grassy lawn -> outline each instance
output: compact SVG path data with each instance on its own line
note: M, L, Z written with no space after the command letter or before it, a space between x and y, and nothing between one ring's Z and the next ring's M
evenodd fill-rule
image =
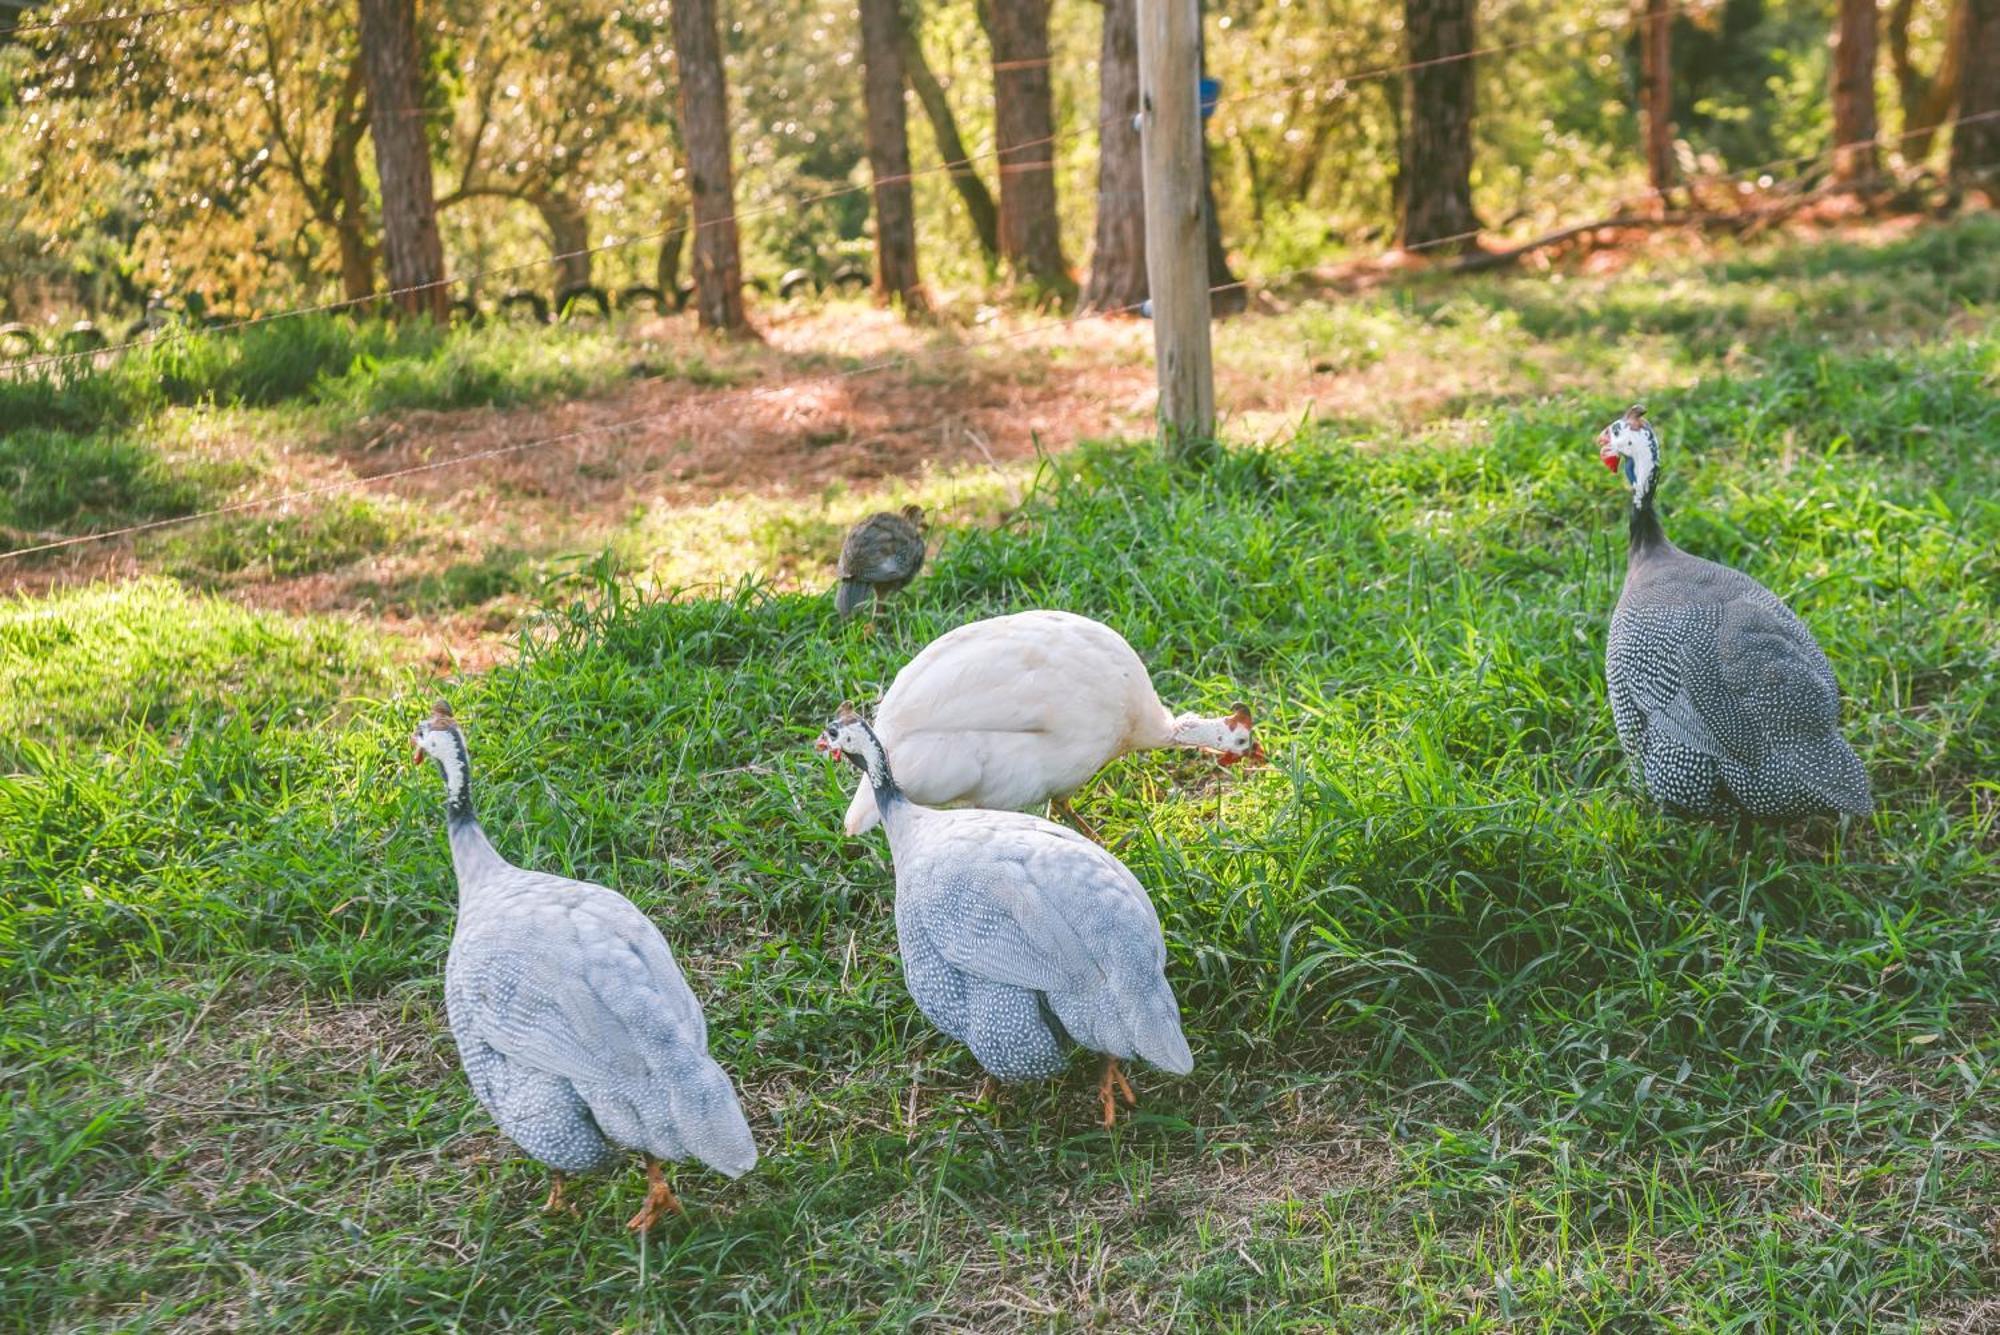
M1143 448L1093 445L1046 459L1006 520L952 529L924 578L865 635L789 585L662 600L600 564L571 580L495 669L434 684L360 622L250 609L163 577L0 603L0 985L5 994L0 1310L23 1329L997 1329L1563 1331L1994 1330L2000 1323L2000 366L2000 248L1982 220L1871 248L1836 247L1549 286L1543 277L1400 289L1237 327L1242 356L1329 366L1328 411L1199 475L1175 474ZM1163 755L1120 761L1078 800L1159 905L1197 1070L1183 1081L1140 1069L1137 1119L1100 1130L1088 1070L979 1105L974 1064L914 1013L897 970L885 844L839 833L846 784L808 743L842 697L868 703L921 644L964 619L1042 605L1098 615L1132 639L1174 709L1252 702L1273 764L1250 774ZM641 1193L636 1167L581 1185L581 1219L538 1216L545 1178L497 1136L454 1065L440 983L455 901L436 775L409 766L407 735L440 690L466 725L486 828L514 860L618 885L661 923L708 1011L714 1052L737 1078L765 1159L739 1184L683 1170L690 1215L639 1241L620 1227ZM1596 430L1641 396L1666 441L1661 509L1680 545L1749 570L1793 604L1834 660L1879 808L1847 830L1692 825L1653 812L1628 788L1601 683L1604 630L1623 569L1623 487L1597 463ZM1461 374L1421 415L1340 407L1427 355ZM808 541L824 524L768 511L729 550ZM238 559L189 535L190 572ZM397 513L328 520L341 542Z

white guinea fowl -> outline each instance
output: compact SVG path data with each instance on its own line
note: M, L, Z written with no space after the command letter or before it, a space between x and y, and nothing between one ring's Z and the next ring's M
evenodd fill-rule
M1118 1063L1138 1056L1172 1074L1188 1074L1193 1065L1173 992L1164 975L1166 955L1160 922L1141 884L1116 857L1073 831L1034 816L1007 810L937 810L912 801L902 791L877 734L845 703L819 739L819 748L860 768L883 814L895 872L895 921L906 984L919 1009L939 1028L968 1047L991 1077L1010 1082L1050 1078L1062 1070L1074 1045L1107 1057L1098 1089L1105 1126L1115 1122L1117 1093L1137 1104Z
M1867 774L1839 729L1840 696L1832 667L1809 630L1777 596L1746 574L1682 551L1665 536L1653 501L1660 474L1660 441L1637 405L1598 434L1601 461L1623 474L1632 491L1627 574L1609 632L1606 661L1607 686L1618 736L1647 792L1667 807L1694 815L1791 818L1817 814L1864 814L1872 808Z
M921 805L1023 810L1049 803L1074 820L1065 800L1105 765L1126 753L1177 746L1213 751L1224 764L1263 759L1248 708L1238 703L1228 716L1173 715L1163 705L1139 656L1119 633L1098 621L1063 611L1036 610L968 623L934 640L900 671L876 710L875 732L894 759L901 790ZM843 821L848 834L860 834L880 819L871 786L861 783Z
M658 928L628 899L607 887L516 867L495 851L472 811L468 752L448 708L441 704L413 737L419 760L429 756L446 780L449 845L459 888L459 912L446 966L446 1010L463 1066L479 1100L511 1141L555 1172L547 1209L561 1208L564 1175L605 1167L625 1148L645 1155L649 1194L628 1227L644 1232L664 1212L682 1209L660 1170L660 1162L693 1158L734 1179L753 1168L758 1153L730 1079L708 1053L705 1019Z

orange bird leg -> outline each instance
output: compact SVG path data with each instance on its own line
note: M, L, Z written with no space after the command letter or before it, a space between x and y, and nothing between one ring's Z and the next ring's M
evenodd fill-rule
M643 1233L649 1231L664 1213L685 1215L684 1209L666 1181L658 1161L648 1156L646 1160L649 1188L643 1205L627 1224L629 1230Z
M1090 840L1101 845L1103 841L1091 825L1074 809L1066 798L1051 798L1049 805L1052 812Z
M573 1216L578 1213L575 1205L567 1200L564 1193L566 1182L564 1174L559 1171L552 1171L552 1182L549 1194L542 1208L542 1212L549 1215L567 1213Z
M1117 1095L1121 1094L1129 1107L1136 1107L1136 1097L1131 1087L1119 1069L1118 1058L1108 1056L1098 1090L1102 1110L1103 1124L1107 1129L1115 1125L1117 1116Z

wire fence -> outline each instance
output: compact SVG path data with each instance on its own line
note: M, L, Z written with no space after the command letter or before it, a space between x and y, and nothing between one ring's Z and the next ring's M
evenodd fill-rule
M787 213L877 189L963 171L970 166L1102 132L1105 127L1132 120L1136 107L1044 136L974 153L903 174L737 209L722 217L635 231L595 245L555 252L537 259L447 273L434 282L392 288L362 296L330 300L203 326L200 333L225 333L305 316L355 310L442 288L471 285L489 279L560 266L576 260L691 233L706 227L731 226L752 218ZM1356 85L1428 68L1530 49L1544 49L1630 30L1624 22L1605 22L1562 33L1489 45L1426 60L1370 67L1343 73L1315 74L1216 98L1215 105L1235 105L1308 90L1342 94ZM187 336L196 330L176 323L146 335L92 348L39 355L0 364L0 372L19 372L112 356ZM1727 0L1684 0L1667 8L1668 16L1703 14L1721 8ZM999 168L1001 173L1055 170L1053 155L1048 161L1008 162ZM142 12L129 18L225 7L241 0ZM48 27L82 26L82 20Z
M0 552L0 562L115 540L384 484L397 480L590 439L613 438L686 411L679 405L560 432L535 436L461 454L368 475L345 478L198 511L85 534L75 534ZM903 351L860 366L724 391L703 401L708 406L791 395L804 388L846 382L918 363L922 354ZM1150 304L1145 301L1087 311L952 345L952 354L962 355L1095 321L1140 313ZM1879 135L1871 139L1807 154L1774 159L1730 172L1688 176L1679 183L1688 188L1744 183L1780 167L1800 164L1858 147L1877 146L1900 135ZM1455 247L1482 237L1484 229L1473 229L1406 246L1394 246L1351 260L1356 265L1385 260L1397 254ZM1618 210L1648 202L1657 196L1648 188L1612 202L1610 216L1578 221L1571 230L1620 225ZM1260 277L1255 283L1270 289L1325 270L1321 263ZM1212 285L1210 297L1251 287L1250 278ZM633 381L641 385L674 379L671 371ZM1955 119L1950 125L2000 116L1995 112ZM1746 222L1757 219L1758 209L1737 215ZM1781 203L1762 212L1775 213L1786 207Z

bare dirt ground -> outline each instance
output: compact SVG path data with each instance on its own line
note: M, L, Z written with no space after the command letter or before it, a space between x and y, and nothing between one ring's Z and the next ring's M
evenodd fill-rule
M824 579L839 538L831 526L890 500L917 499L955 523L991 518L993 486L1019 490L1033 458L1089 439L1147 435L1155 403L1150 322L965 308L948 325L918 328L863 304L762 311L759 342L720 346L679 316L629 327L651 362L707 368L700 377L635 375L602 394L532 407L385 413L319 438L233 439L226 424L210 435L209 450L258 458L254 478L222 503L255 505L234 516L84 544L35 561L0 563L0 593L40 594L81 583L173 570L171 543L212 523L284 525L354 495L390 509L390 532L298 573L255 562L206 583L245 604L287 612L352 613L436 656L491 658L532 601L519 586L419 592L441 573L497 561L579 559L622 543L623 568L669 586L758 574L786 586ZM1304 299L1373 289L1413 266L1376 259L1296 277L1282 292L1258 292L1248 315L1218 326L1217 393L1235 435L1284 434L1306 415L1393 421L1412 428L1451 404L1494 392L1523 366L1483 362L1446 347L1401 346L1366 364L1329 364L1301 345L1281 317ZM1609 229L1527 257L1526 271L1566 268L1583 277L1615 274L1636 261L1700 257L1712 244L1694 231ZM1887 239L1918 220L1852 218L1833 204L1784 221L1793 238ZM777 553L754 532L783 510L813 519ZM1526 353L1532 375L1546 386L1573 376L1557 347ZM984 479L984 504L958 509L937 482L973 473ZM648 565L648 545L678 546L678 560Z

